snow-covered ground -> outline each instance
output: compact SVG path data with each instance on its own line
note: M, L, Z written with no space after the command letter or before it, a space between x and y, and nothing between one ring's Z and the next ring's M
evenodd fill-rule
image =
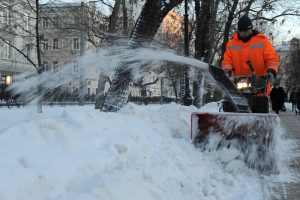
M185 107L177 104L140 106L130 103L118 113L102 113L90 106L44 107L42 114L38 114L35 107L15 108L11 109L1 108L0 113L1 120L0 131L0 200L97 200L101 199L110 200L155 200L159 199L186 200L196 199L207 200L259 200L268 199L271 193L265 183L291 180L291 175L284 162L290 156L287 152L287 141L279 137L278 149L285 145L285 151L280 151L280 174L275 176L263 177L256 172L245 167L244 163L235 159L236 151L228 150L213 152L202 152L191 144L190 137L190 116L193 111L200 111L193 107ZM218 111L217 103L211 103L201 108L202 111Z

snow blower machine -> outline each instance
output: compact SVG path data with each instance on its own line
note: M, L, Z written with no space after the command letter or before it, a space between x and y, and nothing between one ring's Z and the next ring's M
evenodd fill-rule
M198 112L192 113L191 122L192 126L191 131L191 138L195 146L200 148L204 151L218 150L224 148L237 148L240 152L239 159L243 160L248 167L256 170L260 173L269 175L278 173L275 150L276 140L276 135L275 133L279 120L276 114L269 114L269 100L266 94L267 88L267 84L270 84L268 76L262 77L255 75L254 68L249 60L247 63L253 73L250 76L236 77L229 78L223 69L210 65L209 70L213 77L226 93L226 97L222 103L224 112Z

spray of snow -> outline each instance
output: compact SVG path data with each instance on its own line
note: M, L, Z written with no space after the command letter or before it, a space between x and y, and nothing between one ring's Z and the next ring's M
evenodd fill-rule
M63 66L55 72L49 71L44 72L39 75L30 72L21 74L14 77L14 83L8 88L15 94L21 95L27 102L40 98L37 94L37 86L41 84L45 94L49 90L77 81L81 76L83 80L88 78L85 72L91 69L99 69L104 77L106 75L111 75L116 68L126 65L128 69L132 69L135 80L145 75L141 72L141 67L146 65L156 69L167 62L173 62L182 64L182 67L189 66L193 66L207 74L208 64L195 59L179 55L172 51L168 50L161 50L154 48L143 48L133 49L126 46L119 46L117 47L113 47L102 50L100 49L97 54L87 55L78 60L79 65L81 68L77 74L73 74L73 65L70 64Z

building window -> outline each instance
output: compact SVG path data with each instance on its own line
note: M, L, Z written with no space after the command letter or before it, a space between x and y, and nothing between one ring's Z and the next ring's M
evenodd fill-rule
M48 41L49 43L48 39L44 39L43 42L43 50L48 50L49 46L49 45Z
M9 20L9 12L4 10L0 11L0 21L1 23L8 24Z
M0 43L0 58L6 59L10 59L11 57L10 52L10 48L9 44L5 43ZM9 43L11 42L7 41L5 41Z
M6 85L10 85L12 82L12 76L7 75L6 77L6 81L5 79L6 82Z
M59 68L58 61L53 61L53 69L54 73L58 72L59 70Z
M49 26L48 18L43 18L43 27L48 27L48 24Z
M9 47L10 49L9 44L4 44L4 48L3 52L4 50L4 54L3 58L7 58L6 59L10 58L10 54Z
M44 61L43 64L44 71L48 71L49 70L48 61Z
M75 16L74 19L74 24L75 26L79 26L80 24L80 20L79 16Z
M1 75L0 84L1 85L10 85L12 82L12 76L10 75Z
M58 23L59 19L58 17L54 17L53 20L53 27L58 27Z
M24 26L25 30L29 30L30 22L30 18L29 14L26 14L25 17L25 28Z
M56 37L56 39L53 39L53 50L57 50L59 47L59 41Z
M79 65L77 61L73 61L73 73L79 73Z
M73 41L72 50L79 50L79 39L78 38L74 38Z
M0 75L1 76L0 85L5 85L6 83L6 76L4 75Z

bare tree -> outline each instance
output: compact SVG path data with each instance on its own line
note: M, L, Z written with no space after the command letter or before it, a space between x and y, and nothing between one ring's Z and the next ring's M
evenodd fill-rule
M129 48L135 48L140 46L149 44L153 39L162 21L169 11L183 1L181 0L173 0L169 1L163 0L147 0L145 3L140 15L134 27L128 44ZM131 88L133 84L133 77L132 70L123 63L116 71L115 76L113 80L107 96L101 110L107 112L117 112L121 108L127 103Z
M109 15L108 32L108 38L107 36L108 43L107 41L109 47L110 46L114 45L115 41L117 38L117 23L119 18L119 14L120 6L122 2L122 0L116 0L114 5L112 8L112 12L110 16ZM100 109L104 101L104 92L106 81L108 77L102 73L100 73L99 76L98 82L98 86L95 101L95 109Z
M128 13L126 5L126 0L122 0L122 14L123 30L123 35L126 36L127 36L128 32Z
M13 49L25 58L36 70L38 75L42 73L43 69L41 62L40 41L39 24L40 0L24 0L22 1L6 1L4 2L7 7L9 11L9 16L14 16L9 18L9 22L6 26L2 27L0 31L7 34L0 34L0 40L9 45ZM21 38L25 41L28 43L24 46L18 46L13 42L8 41L7 38L9 34L15 35ZM37 110L40 114L42 111L42 85L37 85L38 90L39 98ZM36 50L33 56L31 51ZM28 12L24 12L25 9ZM26 51L23 50L26 49Z
M180 13L175 10L169 12L162 22L160 31L156 34L154 42L156 46L163 46L163 48L171 49L181 54L182 54L184 50L183 39L183 21ZM179 86L182 80L182 65L175 63L167 62L162 66L162 70L164 78L168 80L167 82L172 85L176 101L178 101L179 95L179 90L178 86ZM162 85L162 88L166 87L169 88L168 86Z
M198 16L199 21L197 33L198 35L198 39L195 45L197 49L197 58L200 54L202 57L204 53L213 56L217 50L222 50L218 53L221 55L225 52L226 43L228 42L230 33L233 29L233 23L237 21L238 17L244 14L248 14L254 17L254 10L257 10L263 6L260 6L268 1L258 1L254 4L254 0L243 1L241 0L237 0L231 1L225 0L223 1L215 1L211 2L204 1L200 4ZM146 2L139 18L132 32L129 45L130 48L134 48L143 44L148 44L153 38L160 23L162 18L166 14L162 8L163 6L168 7L168 3L162 0L160 1L151 1L153 2L146 1ZM107 97L102 108L103 111L116 111L126 104L127 100L133 81L133 76L131 70L128 69L124 63L122 67L121 67L116 70L115 76ZM225 9L222 16L216 17L222 13L216 12L218 8ZM214 45L208 41L222 41L220 45ZM219 19L220 21L216 22L215 25L211 25L211 19ZM151 25L151 29L141 23L140 23L143 19L146 23L145 24ZM216 29L223 26L224 24L226 29ZM182 1L171 1L169 5L175 2L177 3ZM146 17L153 21L145 21ZM223 15L228 16L225 21ZM210 56L205 60L210 61ZM215 38L209 38L212 34ZM206 52L208 51L214 51L214 53ZM272 1L278 4L279 1ZM267 13L265 9L262 13ZM156 19L160 19L158 24ZM219 6L219 3L224 5ZM259 7L253 7L255 6L260 5ZM273 2L270 0L269 3Z
M225 54L226 46L226 45L229 39L229 35L232 25L233 20L235 15L235 11L236 11L239 0L233 0L233 4L231 6L231 4L228 0L227 4L229 11L226 23L225 24L224 34L223 39L224 37L223 42L221 46L221 56L223 59L224 52Z
M210 31L209 26L211 16L212 6L212 1L201 1L201 7L200 4L200 0L195 0L196 23L197 24L195 36L196 36L195 43L195 58L197 58L203 60L204 62L208 62L210 49L209 38Z
M114 5L112 13L109 18L109 28L108 32L110 36L111 37L109 37L112 41L114 37L112 36L115 36L117 30L116 30L118 17L119 15L120 6L122 2L122 0L116 0Z
M49 42L47 38L52 38L55 34L55 38L59 38L60 42L65 44L60 45L59 50L60 54L55 56L55 60L51 52L45 51L44 58L45 60L59 61L59 63L66 63L73 62L75 68L80 68L80 73L74 71L69 75L80 81L79 88L79 92L73 89L73 92L80 96L79 97L79 105L84 105L84 96L88 96L89 90L85 90L85 78L81 78L84 74L85 66L82 66L81 61L82 60L76 61L77 58L84 55L87 49L91 54L92 50L95 54L97 48L103 47L107 44L108 38L108 17L104 16L101 12L97 10L98 6L95 1L88 1L88 2L79 4L77 3L55 3L51 2L43 6L41 18L45 19L51 23L50 28L42 29L45 41ZM65 89L57 91L72 90L71 86L62 86ZM72 84L74 89L78 85L76 81L75 84ZM52 27L56 30L53 35ZM73 42L68 42L71 37ZM96 75L99 71L95 70ZM56 19L64 19L59 21ZM65 58L61 56L65 54ZM71 55L70 52L70 47L71 49Z
M222 42L220 54L222 58L226 48L226 43L228 42L230 34L235 27L234 22L237 22L238 18L245 14L249 15L250 17L257 26L255 27L259 27L263 30L268 31L271 33L275 31L271 27L269 31L264 28L266 26L266 22L271 22L273 27L275 22L281 18L286 17L296 16L300 16L300 11L299 13L300 5L299 1L293 0L287 4L285 0L238 0L230 1L226 0L224 5L227 10L226 14L228 17L225 23L225 28L223 32L223 42Z
M9 13L8 16L14 16L6 20L10 21L6 25L1 27L1 31L0 40L7 44L21 55L38 71L39 67L38 62L39 58L29 53L31 52L25 51L26 47L34 47L38 50L37 42L36 41L40 39L37 37L38 31L35 27L39 25L37 25L38 18L37 20L38 8L35 7L40 2L38 1L25 1L13 2L5 1L5 6ZM14 42L6 40L13 34L21 38L31 38L27 39L27 43L25 45L18 48ZM31 15L26 15L22 11L27 8ZM32 23L27 23L30 21ZM38 56L37 52L36 53Z
M146 104L147 104L146 100L147 96L147 86L152 85L157 83L159 79L157 77L154 81L145 83L144 82L142 77L141 79L138 79L140 80L136 82L135 81L134 86L139 88L141 89L141 93L142 101Z
M215 19L216 12L214 12L215 6L218 6L218 2L212 1L205 1L195 0L196 26L195 37L195 52L194 57L208 63L210 60L212 49L212 38L214 29L214 25L211 19ZM193 83L193 94L194 98L193 105L199 108L201 106L203 95L204 79L204 75L203 75L196 69L196 78Z

